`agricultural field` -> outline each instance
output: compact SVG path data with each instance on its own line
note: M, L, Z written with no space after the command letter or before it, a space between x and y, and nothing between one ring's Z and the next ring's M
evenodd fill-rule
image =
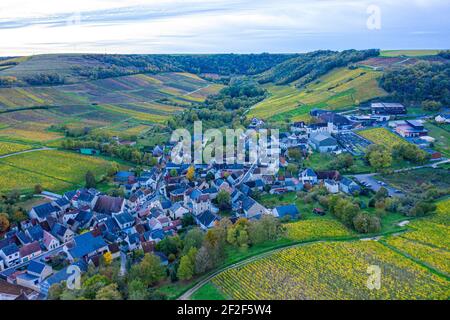
M293 121L298 121L308 119L310 110L317 108L333 110L338 110L350 108L375 97L385 96L386 92L379 87L377 82L382 73L365 68L357 68L353 70L346 68L337 68L312 83L301 89L296 88L294 83L288 86L284 86L266 85L266 89L270 92L271 96L253 107L249 113L250 117L254 116L266 119L272 119L276 121L281 121L287 118Z
M444 128L446 127L441 125L436 125L429 123L425 123L425 126L429 131L428 135L436 139L434 143L434 149L435 149L440 152L446 157L450 157L450 131Z
M287 231L286 238L296 241L327 239L345 238L353 235L355 233L345 227L339 222L333 219L312 219L310 220L301 220L296 222L285 224L286 230Z
M389 237L386 241L387 244L408 255L426 265L447 276L450 276L450 198L440 201L437 205L437 213L433 216L414 221L409 225L410 231L401 235Z
M408 143L403 139L385 128L374 128L356 132L361 136L373 142L373 143L383 145L390 149L399 144L404 144Z
M105 173L110 164L109 162L100 158L89 157L73 153L53 150L39 151L22 154L0 159L1 175L0 191L6 191L14 189L26 191L31 191L36 184L41 184L44 189L56 192L72 188L83 185L86 172L90 170L99 178Z
M266 257L237 268L226 270L214 278L211 282L226 295L237 300L271 299L282 300L305 300L330 299L339 300L360 299L364 300L393 299L448 299L450 292L450 282L445 278L432 273L426 268L416 263L404 256L375 241L344 242L316 243L283 250ZM368 279L368 268L374 265L379 266L381 270L381 285L379 290L370 290L367 285Z
M32 148L30 145L27 145L9 142L0 141L0 156L1 156L18 152L28 150Z
M448 170L439 168L436 169L428 168L417 169L417 170L401 172L390 174L381 175L380 178L387 183L395 188L400 190L408 194L419 195L423 193L426 186L433 186L441 190L445 190L450 188L450 175L448 174Z
M385 50L381 51L380 56L385 57L397 57L401 56L412 57L431 56L436 55L441 51L439 50Z

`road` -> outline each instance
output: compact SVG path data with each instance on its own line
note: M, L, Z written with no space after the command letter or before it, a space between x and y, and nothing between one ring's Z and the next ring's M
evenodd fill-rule
M56 150L56 148L55 148L41 147L43 148L33 149L27 150L13 153L1 156L0 155L0 159L1 159L17 155L27 153L39 151Z

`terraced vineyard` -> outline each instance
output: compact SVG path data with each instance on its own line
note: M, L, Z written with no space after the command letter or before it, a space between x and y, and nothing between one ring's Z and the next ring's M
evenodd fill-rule
M213 284L222 290L226 295L236 299L273 299L282 300L305 299L447 299L450 294L450 282L446 279L432 273L424 267L376 242L357 241L342 243L317 243L284 250L236 269L230 269L220 274L212 280ZM380 290L371 290L367 287L368 275L367 270L370 265L377 265L382 269Z
M92 171L98 178L106 172L110 165L109 162L99 158L90 157L72 153L71 152L53 151L39 151L17 155L2 159L0 159L0 191L7 191L14 190L29 191L33 189L36 184L41 184L44 189L56 192L66 190L84 184L84 176L88 170Z
M379 87L377 80L382 73L363 68L358 68L351 70L347 68L338 68L329 73L310 84L300 90L295 87L295 83L289 86L282 86L266 85L266 89L271 93L270 97L253 107L249 114L250 117L254 116L266 119L272 119L278 121L288 118L292 121L306 120L311 109L318 108L333 110L343 109L355 106L364 101L377 97L385 96L386 92Z
M192 74L184 73L164 73L155 75L142 74L91 81L87 81L69 85L42 87L24 87L0 88L0 137L19 138L28 141L49 141L62 137L58 132L49 132L50 125L61 124L84 127L107 127L127 119L133 119L145 124L163 123L174 114L179 112L195 103L204 101L208 95L218 92L224 86L217 84L212 84Z

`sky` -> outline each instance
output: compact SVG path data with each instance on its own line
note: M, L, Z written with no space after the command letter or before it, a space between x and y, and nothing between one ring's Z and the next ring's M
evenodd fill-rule
M304 52L320 49L330 49L334 50L375 48L388 49L448 49L450 45L450 0L240 0L0 0L0 56L12 56L51 53L254 53L266 52L277 53Z

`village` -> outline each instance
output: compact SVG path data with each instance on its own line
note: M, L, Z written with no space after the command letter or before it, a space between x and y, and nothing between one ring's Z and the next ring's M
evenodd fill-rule
M138 249L146 253L152 252L160 258L162 264L168 264L168 256L155 250L156 244L165 238L175 235L188 225L196 225L205 231L213 227L226 215L233 223L242 218L255 221L265 215L271 215L284 221L300 219L302 214L294 204L269 208L257 201L261 194L277 195L292 192L298 192L319 185L325 188L329 194L357 195L366 187L374 193L385 187L391 197L403 197L402 192L368 175L343 175L337 168L332 170L319 170L313 167L302 168L293 174L290 163L297 163L298 158L306 158L312 154L349 154L353 157L363 156L366 150L373 142L357 133L365 128L385 128L401 139L417 146L428 154L427 166L448 161L441 153L432 148L434 140L423 125L424 118L411 119L404 116L408 113L405 106L397 103L372 103L367 114L344 114L318 109L311 110L310 115L316 120L312 123L298 122L290 123L288 131L279 134L281 152L279 162L280 170L274 174L267 174L267 168L261 164L175 164L171 158L173 144L159 145L152 149L152 154L158 161L157 165L138 174L132 171L119 171L114 177L114 183L124 190L125 197L116 197L102 193L94 188L82 188L59 195L48 192L42 192L49 201L34 207L29 212L28 219L11 229L0 242L0 276L2 280L0 299L46 299L50 286L67 281L71 274L68 270L71 266L76 266L85 273L90 265L98 266L100 259L106 254L112 259L121 259L124 273L128 256ZM248 128L257 131L266 127L265 122L254 117ZM450 123L449 115L439 114L434 120L441 123ZM318 207L313 212L319 215L325 214L324 210ZM63 269L57 267L60 261L65 261Z

